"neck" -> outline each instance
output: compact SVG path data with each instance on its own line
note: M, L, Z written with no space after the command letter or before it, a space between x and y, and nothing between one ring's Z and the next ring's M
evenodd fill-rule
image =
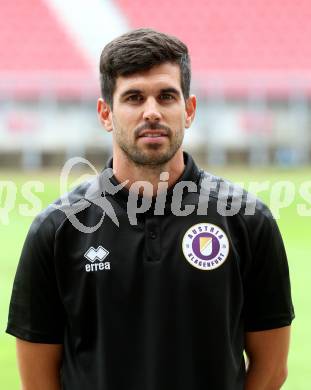
M126 180L128 180L127 188L130 188L133 183L139 181L145 181L151 183L152 187L152 191L145 188L145 195L150 196L156 196L158 185L160 181L160 174L163 172L168 172L168 178L167 182L169 187L175 184L184 171L184 162L183 153L180 148L171 160L164 164L155 166L149 165L139 165L130 160L124 153L120 154L113 154L113 169L115 177L120 183Z

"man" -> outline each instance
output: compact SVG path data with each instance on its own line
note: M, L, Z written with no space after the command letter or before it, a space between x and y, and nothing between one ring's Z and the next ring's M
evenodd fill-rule
M243 191L240 209L230 216L227 212L238 199L235 186L199 170L190 156L182 151L184 129L190 127L195 115L196 97L189 94L190 68L187 47L176 38L148 29L130 31L104 47L100 63L102 97L98 101L98 114L101 122L113 138L113 156L95 184L85 183L69 194L70 207L78 206L74 214L86 229L95 226L102 217L101 201L112 206L113 214L106 213L98 229L86 232L76 228L69 214L59 202L43 211L34 221L25 243L14 283L7 332L17 337L17 351L23 389L110 390L193 390L200 389L223 390L278 390L285 381L290 327L293 317L287 261L279 231L268 209L257 200L252 213L247 213L247 194ZM245 369L244 350L249 358ZM230 196L223 196L226 185ZM114 176L107 174L113 168ZM129 218L134 209L135 218Z

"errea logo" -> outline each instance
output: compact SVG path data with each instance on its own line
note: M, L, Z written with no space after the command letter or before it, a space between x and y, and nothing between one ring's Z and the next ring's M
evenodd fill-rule
M90 247L84 255L84 257L91 263L86 264L85 267L86 272L90 272L106 270L110 270L110 262L106 261L105 263L104 260L108 255L109 251L101 246L98 246L96 250L94 247ZM95 261L98 260L98 262Z

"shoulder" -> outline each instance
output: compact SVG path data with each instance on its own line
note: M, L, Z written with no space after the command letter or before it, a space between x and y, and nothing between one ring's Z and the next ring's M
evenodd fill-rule
M82 183L69 192L63 195L50 204L37 215L31 225L29 234L34 235L38 234L51 235L55 234L65 221L73 215L78 213L91 206L93 202L96 198L100 197L101 191L100 192L99 176L97 176L90 181L86 181Z
M251 231L256 230L261 227L266 226L266 228L275 228L276 224L275 220L268 206L256 196L238 185L230 181L223 178L201 170L201 177L199 190L200 194L199 203L204 203L209 202L209 206L216 208L219 215L226 217L233 217L235 216L240 219L245 226Z

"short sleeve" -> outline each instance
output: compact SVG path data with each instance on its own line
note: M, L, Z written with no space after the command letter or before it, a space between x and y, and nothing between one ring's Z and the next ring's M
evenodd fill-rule
M244 309L245 331L256 331L272 329L290 325L295 315L291 295L291 289L288 262L282 238L278 227L270 211L263 205L262 209L254 215L249 224L248 229L249 238L250 242L251 256L250 266L245 278L245 294Z
M54 245L55 227L52 221L48 218L39 215L34 221L31 226L25 241L19 262L14 281L9 311L8 322L6 332L17 337L31 342L46 343L62 343L64 331L64 313L56 281L54 265Z

